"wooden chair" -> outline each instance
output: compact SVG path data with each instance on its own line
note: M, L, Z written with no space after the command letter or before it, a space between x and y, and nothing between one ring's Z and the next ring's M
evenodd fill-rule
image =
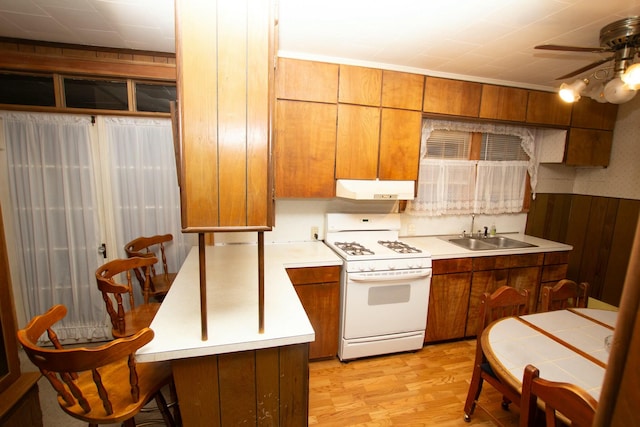
M502 286L491 294L485 293L481 296L479 314L475 361L470 385L464 408L464 420L469 423L485 381L489 383L503 395L502 407L506 410L511 402L520 403L520 393L500 381L491 368L482 350L481 341L482 331L492 322L503 317L526 314L529 302L529 292L525 290L521 291L509 286Z
M556 411L570 421L572 427L591 427L594 419L597 401L583 389L572 384L548 381L539 377L539 370L532 365L527 365L524 371L520 409L520 427L531 427L536 425L536 414L538 407L538 400L544 402L545 421L547 427L555 427L559 425L565 425L565 420L559 424L557 420Z
M179 422L179 411L174 411L175 417L168 408L160 389L172 382L172 370L169 362L135 363L135 351L152 340L154 333L150 328L144 328L131 337L118 339L96 347L64 349L57 338L52 326L66 315L67 309L62 305L56 305L43 314L33 318L25 328L18 331L17 336L28 357L49 381L58 394L58 403L63 410L73 417L88 422L90 426L122 422L124 426L136 426L134 417L153 398L156 402L166 425L175 427ZM54 347L42 347L37 344L38 339L46 332Z
M154 257L143 258L136 257L125 259L118 259L108 262L97 269L95 273L98 287L102 294L112 325L112 336L116 338L131 336L143 328L149 326L160 306L158 302L149 302L150 267L158 260ZM131 271L142 270L145 285L143 287L144 303L136 305L134 295ZM117 283L116 278L121 272L126 278L126 283Z
M545 286L542 290L542 303L541 310L545 312L548 311L564 309L573 307L578 308L583 308L587 306L589 289L589 284L585 282L578 284L574 281L567 279L562 279L554 287Z
M151 268L150 297L160 301L162 300L169 290L177 274L168 272L167 260L165 252L165 243L173 241L173 236L171 234L157 235L149 237L139 237L131 241L124 246L128 257L154 257L158 258L157 251L160 255L159 259L162 264L162 274L157 274L154 264ZM136 276L141 286L144 284L144 278L141 270L136 270Z

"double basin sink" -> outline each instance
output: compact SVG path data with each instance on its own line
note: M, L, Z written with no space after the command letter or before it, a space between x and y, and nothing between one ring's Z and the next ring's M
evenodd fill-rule
M490 250L512 249L519 248L536 247L536 245L513 239L502 236L493 236L489 237L467 237L445 238L443 239L451 243L469 250L475 251Z

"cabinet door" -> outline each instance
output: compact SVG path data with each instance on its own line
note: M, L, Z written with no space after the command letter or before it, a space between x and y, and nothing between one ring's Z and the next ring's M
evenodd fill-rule
M514 287L519 290L523 290L525 289L529 291L529 305L528 309L530 314L536 312L537 306L539 286L541 274L541 267L523 267L519 268L513 268L509 270L509 276L508 285Z
M571 128L569 132L565 155L565 164L573 166L600 166L605 167L609 164L613 135L612 131L576 128Z
M328 282L330 283L311 284L307 284L295 286L295 289L314 329L315 333L315 341L309 344L309 359L315 359L335 357L337 353L339 334L338 328L339 322L339 282Z
M479 117L483 118L524 122L526 117L526 113L528 94L527 90L518 88L490 85L486 84L482 86L482 94Z
M427 113L433 113L473 117L478 117L482 90L482 84L473 82L446 79L427 76L425 82L423 107L423 111Z
M276 98L281 99L312 101L330 103L336 103L338 92L338 75L339 65L312 61L307 61L285 58L279 58L276 73Z
M445 340L464 337L465 333L465 325L468 307L470 283L471 273L467 272L433 276L430 289L430 294L428 307L427 324L425 338L425 342Z
M571 120L572 104L564 102L556 93L537 91L529 91L526 118L527 123L546 124L569 126Z
M380 114L380 108L340 104L338 108L338 121L336 163L336 179L376 179L378 172Z
M253 229L265 229L272 224L272 198L270 182L270 112L272 103L274 45L272 7L268 1L253 4L249 7L243 2L220 0L212 2L176 0L176 47L177 88L179 99L181 139L181 201L183 230L195 232L214 231L221 228L238 227Z
M395 71L383 70L382 79L382 106L384 107L404 109L420 111L422 107L422 102L424 87L424 81L425 77L422 75L399 72Z
M339 90L339 95L338 99L340 103L345 103L370 106L381 106L381 100L382 76L382 70L370 68L346 65L340 65Z
M600 103L587 97L582 97L579 101L573 104L571 123L572 127L608 130L613 130L615 125L618 108L618 104Z
M471 287L469 299L469 306L468 315L466 321L466 330L465 335L469 337L476 336L479 325L479 315L480 301L481 297L485 292L492 293L500 287L508 284L509 273L509 269L492 269L479 271L475 271L475 259L474 261L474 270L471 283ZM505 257L486 257L489 258L502 259Z
M421 112L383 108L381 120L379 166L378 175L379 179L400 180L417 180L418 176L421 130L422 116Z
M275 181L276 197L325 198L335 197L334 163L335 165L337 105L294 101L277 100L276 105L276 127L274 147Z

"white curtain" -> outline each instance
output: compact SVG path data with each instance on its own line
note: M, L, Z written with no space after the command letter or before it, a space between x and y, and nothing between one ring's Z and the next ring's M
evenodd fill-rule
M56 304L67 305L68 313L56 330L61 339L101 340L110 337L110 328L106 323L105 306L96 286L94 272L103 260L97 251L101 238L90 134L91 118L56 114L3 113L10 190L17 240L15 249L21 256L20 271L16 274L23 283L22 292L28 318L43 313Z
M410 203L409 213L420 213L424 215L433 216L448 214L462 214L473 213L475 190L475 177L477 161L459 160L423 159L420 164L417 198Z
M168 267L173 271L179 270L195 237L181 232L179 195L170 119L98 117L96 128L91 117L56 114L2 112L1 116L4 124L11 203L16 224L16 250L20 259L21 271L16 274L21 285L26 319L43 313L55 304L65 304L69 313L56 330L61 340L83 341L111 339L111 327L106 314L105 304L97 287L94 273L99 266L110 259L125 257L124 244L137 236L172 233L175 241L167 246ZM98 248L105 241L107 245L107 260L98 252ZM141 298L140 290L135 287L139 302Z
M474 198L474 206L473 210L475 213L486 214L517 213L522 211L526 185L526 177L528 162L524 161L478 161L477 170L477 179Z
M105 182L107 198L112 207L105 210L115 214L113 221L115 229L115 252L119 257L126 257L123 246L135 237L171 233L175 240L166 246L168 266L171 271L177 271L181 265L194 242L194 235L181 233L180 197L177 179L171 121L167 119L156 119L113 117L98 117L98 124L101 130L100 135L107 143L103 145L103 159L107 159L106 169L110 180Z

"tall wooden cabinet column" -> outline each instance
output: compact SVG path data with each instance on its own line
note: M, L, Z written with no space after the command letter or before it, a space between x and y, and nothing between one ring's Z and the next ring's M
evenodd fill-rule
M180 150L180 173L182 224L184 232L230 231L230 229L267 230L273 225L273 206L270 181L270 149L271 115L274 61L274 28L271 2L251 0L176 0L176 50L177 84L181 143Z

